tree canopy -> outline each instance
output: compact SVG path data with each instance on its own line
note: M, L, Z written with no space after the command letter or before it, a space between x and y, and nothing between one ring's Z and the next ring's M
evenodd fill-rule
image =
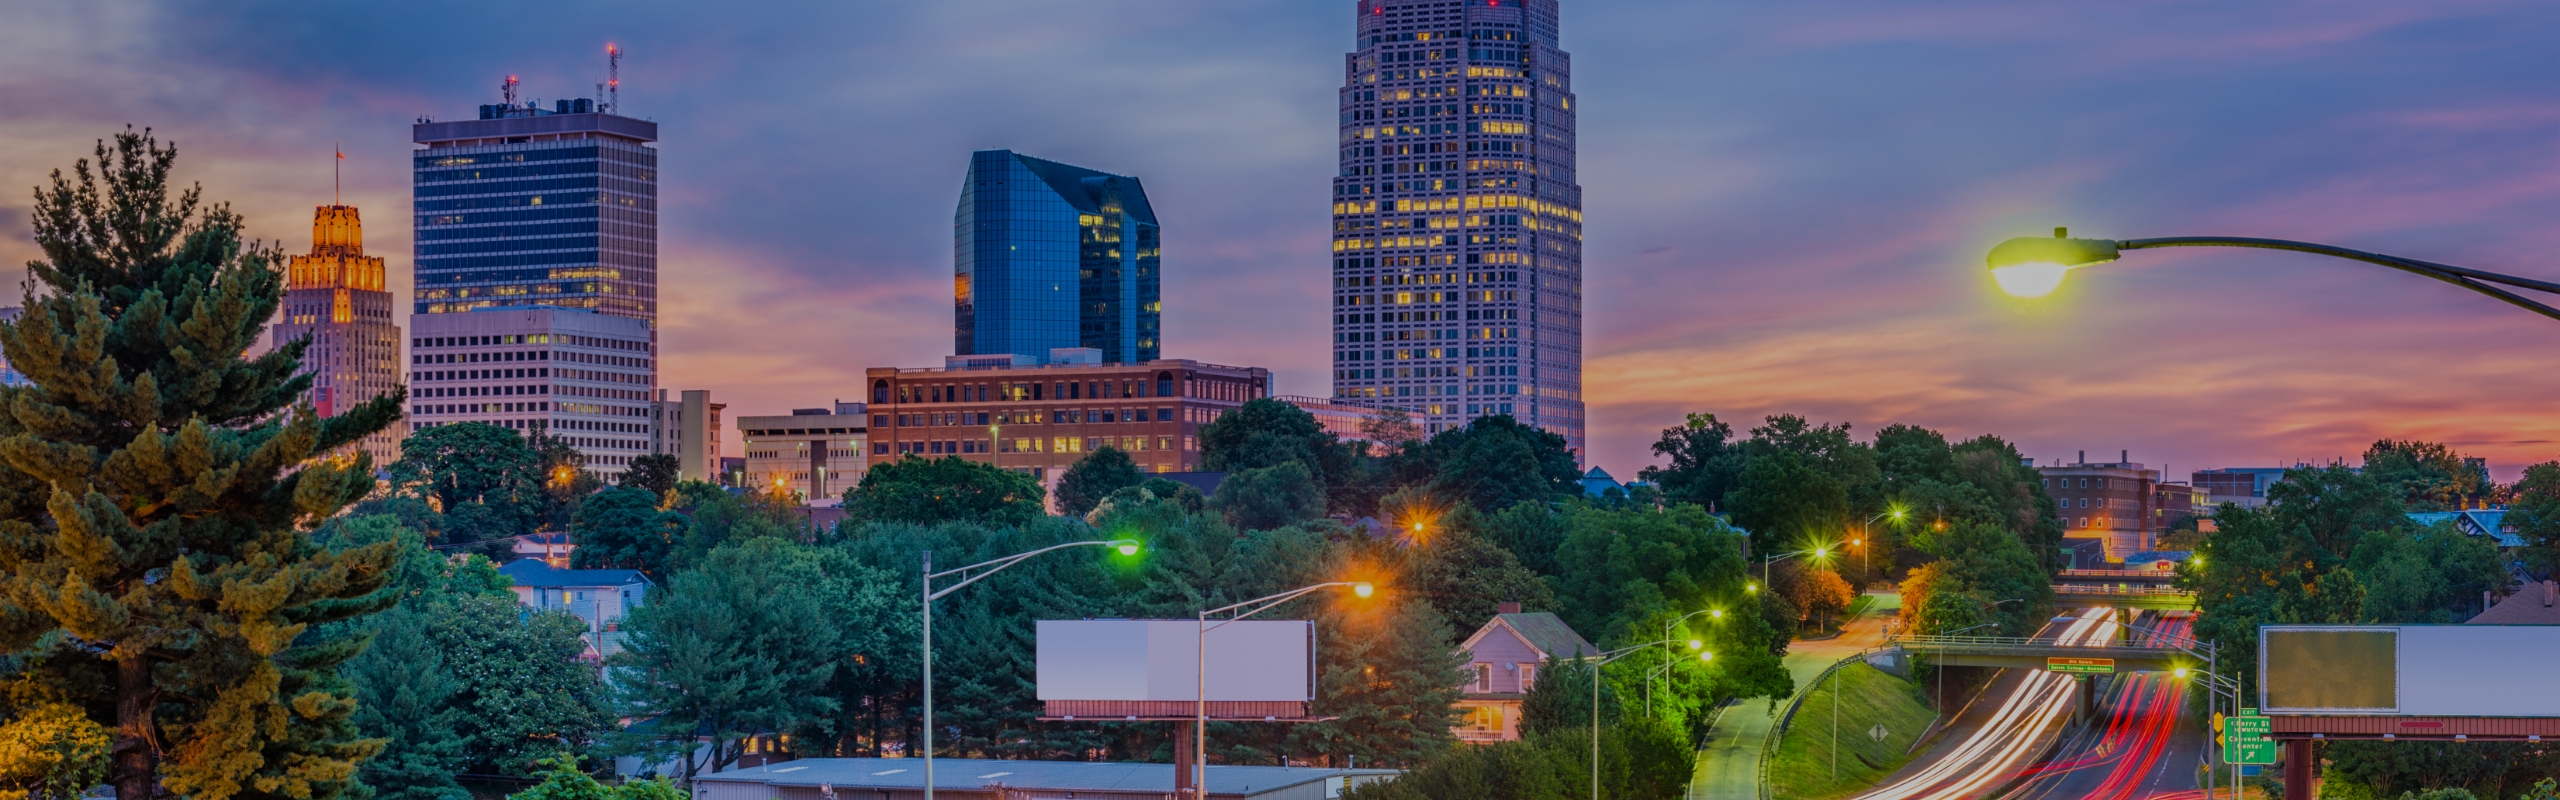
M1029 475L954 456L937 459L910 457L871 466L860 483L843 496L848 518L861 522L906 522L924 524L964 521L1001 525L1024 525L1045 514L1045 490Z

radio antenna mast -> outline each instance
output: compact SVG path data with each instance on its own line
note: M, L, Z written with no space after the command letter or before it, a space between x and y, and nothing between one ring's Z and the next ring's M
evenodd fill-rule
M511 108L516 104L518 96L517 90L519 82L517 76L509 75L504 80L502 84L502 91L503 101Z
M619 114L618 95L618 76L619 60L621 54L617 45L608 42L609 70L608 88L609 86L608 106L613 113Z

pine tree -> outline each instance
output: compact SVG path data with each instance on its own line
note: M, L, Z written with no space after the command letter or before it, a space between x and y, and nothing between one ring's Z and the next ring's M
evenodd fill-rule
M19 650L56 634L89 657L51 660L84 708L113 711L113 783L120 797L142 800L163 791L208 800L248 797L336 798L353 788L356 765L381 747L354 732L352 691L335 668L362 648L361 639L303 640L307 627L377 612L397 599L383 588L395 554L390 544L340 550L319 547L296 527L325 518L371 489L370 464L361 451L318 459L394 423L403 397L398 391L323 421L294 401L311 383L296 373L306 342L292 342L245 360L279 305L283 286L276 251L242 241L242 218L192 187L172 196L169 178L176 151L130 129L97 147L95 168L85 159L35 193L34 237L45 257L29 264L32 284L21 320L0 326L0 352L35 385L0 389L0 649Z
M354 718L362 732L385 739L385 750L365 765L363 782L376 791L376 800L468 800L469 794L454 779L463 761L465 742L457 730L460 711L450 703L458 687L445 667L443 655L427 634L427 623L420 613L402 605L376 617L374 640L366 652L349 661L343 671L356 684L361 704Z

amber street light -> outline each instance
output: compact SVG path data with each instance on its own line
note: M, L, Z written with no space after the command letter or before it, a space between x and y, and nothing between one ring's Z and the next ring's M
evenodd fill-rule
M2380 265L2456 285L2551 318L2560 319L2560 309L2519 295L2503 286L2560 295L2560 284L2417 260L2312 243L2286 240L2230 237L2180 237L2120 240L2069 238L2067 228L2056 227L2052 238L2022 237L2001 242L1988 253L1987 264L1995 280L2005 292L2022 297L2041 297L2055 291L2071 269L2117 261L2123 251L2172 247L2234 247L2295 251Z

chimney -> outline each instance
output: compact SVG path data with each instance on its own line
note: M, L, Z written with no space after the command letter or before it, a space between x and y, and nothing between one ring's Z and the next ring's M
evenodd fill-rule
M2560 582L2550 581L2544 581L2542 585L2544 590L2543 597L2543 606L2547 608L2554 606L2555 594L2560 594Z
M2120 451L2120 456L2119 463L2130 463L2129 454L2129 450Z
M1501 602L1497 604L1498 614L1517 614L1521 613L1521 604L1517 602Z
M2078 452L2078 464L2086 464L2086 451L2084 450Z

